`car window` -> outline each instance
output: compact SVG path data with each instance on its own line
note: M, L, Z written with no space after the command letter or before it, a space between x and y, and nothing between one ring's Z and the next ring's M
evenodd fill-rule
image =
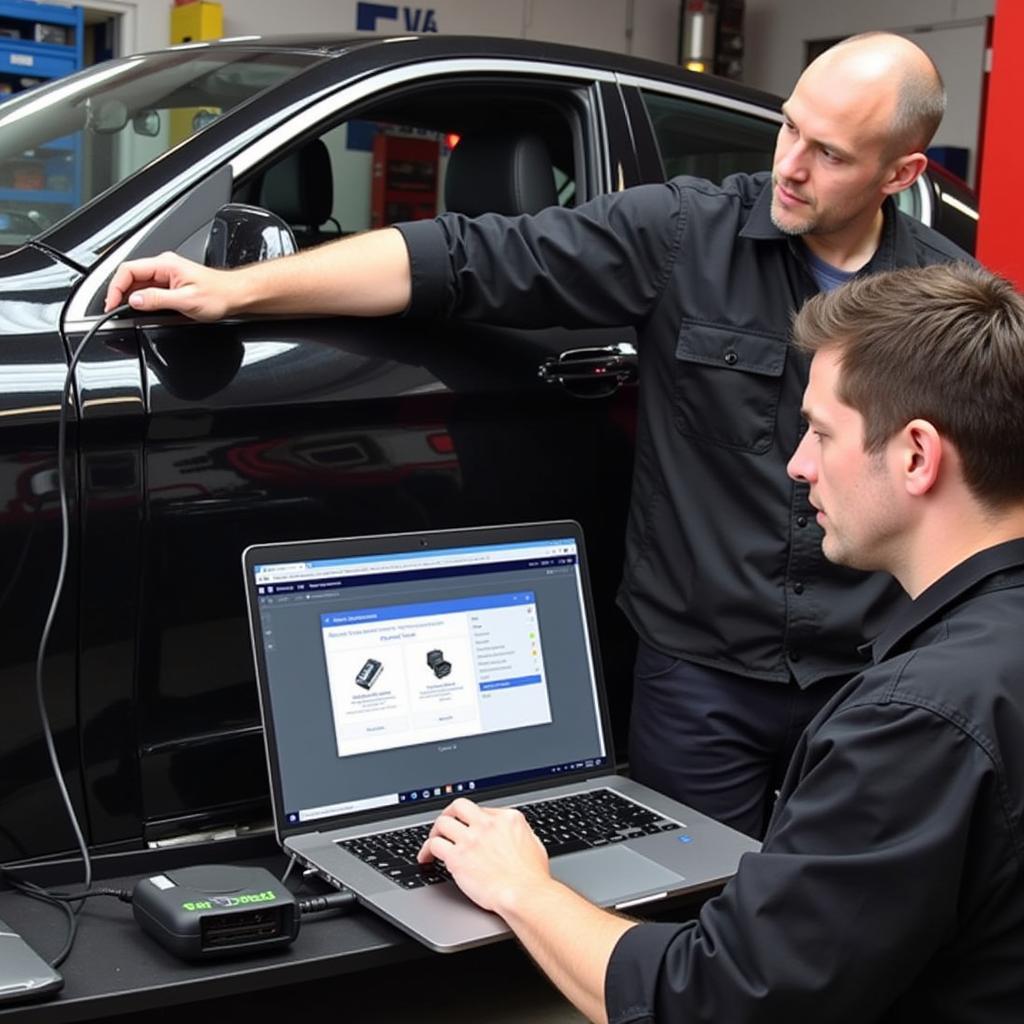
M0 102L0 247L13 247L42 232L202 128L228 110L322 59L322 55L294 52L270 54L240 50L171 50L108 62Z
M692 175L718 183L727 175L738 172L753 172L770 169L778 127L776 123L739 112L678 97L644 90L642 95L660 151L665 176Z
M300 249L335 237L408 220L431 218L449 208L448 167L456 148L466 140L485 134L509 140L525 133L539 138L550 180L551 202L571 206L578 200L579 126L572 90L544 90L533 85L518 94L508 83L437 83L383 99L359 111L358 116L322 128L313 138L302 138L237 187L236 199L269 209L291 225ZM502 119L500 132L494 128L493 109L497 103L514 114ZM484 202L489 182L478 179L473 182L476 202ZM513 213L519 211L498 208L498 200L487 207ZM495 179L499 176L496 166L490 172Z

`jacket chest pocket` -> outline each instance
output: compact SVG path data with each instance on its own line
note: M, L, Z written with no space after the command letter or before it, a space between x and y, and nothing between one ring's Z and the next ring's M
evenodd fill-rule
M776 417L789 341L778 336L744 332L728 327L683 323L676 348L674 394L676 427L685 436L729 448L761 454L771 449L774 437Z

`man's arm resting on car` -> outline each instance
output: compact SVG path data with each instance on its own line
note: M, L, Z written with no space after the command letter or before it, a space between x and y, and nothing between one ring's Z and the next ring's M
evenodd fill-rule
M435 822L420 854L421 861L441 858L461 889L478 905L501 916L546 974L571 1002L591 1020L605 1022L606 1016L604 993L605 975L612 952L622 935L637 923L602 910L551 877L546 853L520 812L511 809L481 807L466 799L458 799L446 808Z
M347 238L294 255L230 270L211 269L172 253L123 263L114 274L108 289L105 308L110 310L126 301L139 311L174 310L198 320L214 321L240 313L374 316L398 313L408 307L411 291L410 261L405 243L399 231L388 228Z

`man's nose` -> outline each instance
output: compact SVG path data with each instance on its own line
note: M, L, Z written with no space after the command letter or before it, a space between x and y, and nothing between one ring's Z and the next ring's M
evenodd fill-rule
M801 181L805 180L807 176L807 169L806 165L808 153L807 148L801 140L793 142L779 160L774 170L785 179Z
M816 464L813 455L813 434L808 429L803 436L787 465L787 473L790 478L797 481L813 484L816 479Z

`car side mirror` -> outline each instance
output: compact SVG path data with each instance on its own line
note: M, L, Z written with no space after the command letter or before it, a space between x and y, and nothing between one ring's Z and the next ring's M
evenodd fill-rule
M240 203L229 203L220 208L213 219L207 239L203 261L206 266L217 268L232 268L276 258L297 252L297 245L292 230L279 216L265 209Z

